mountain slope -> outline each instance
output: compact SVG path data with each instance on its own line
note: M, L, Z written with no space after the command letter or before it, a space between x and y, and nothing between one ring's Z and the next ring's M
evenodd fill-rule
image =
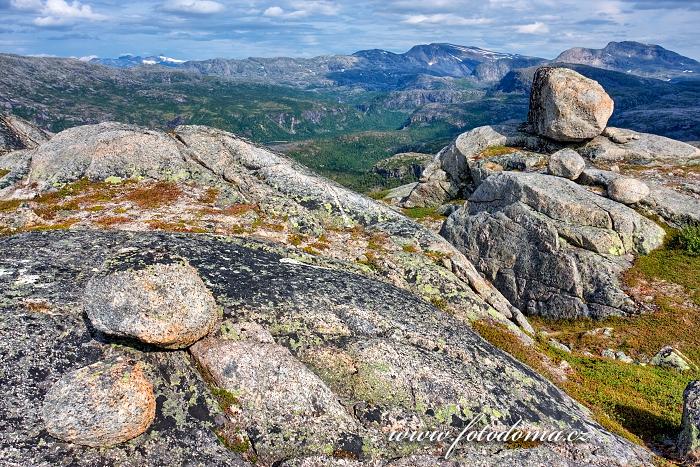
M572 48L561 53L554 61L558 62L580 64L647 77L662 79L668 79L680 77L697 77L700 73L700 63L693 59L686 57L657 45L651 45L630 41L611 42L602 49Z

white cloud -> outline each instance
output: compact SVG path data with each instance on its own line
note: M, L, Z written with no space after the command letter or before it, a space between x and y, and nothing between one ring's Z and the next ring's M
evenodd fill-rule
M80 20L95 21L101 21L106 19L106 16L100 14L93 11L91 5L82 4L76 0L69 4L64 0L47 0L40 10L42 16L35 18L33 23L39 26L52 26L69 24Z
M475 25L488 24L492 22L492 20L485 18L468 18L452 14L438 14L424 15L413 15L406 17L403 21L403 23L412 25L433 24L438 24L450 26L469 25Z
M311 0L306 0L302 1L295 1L291 2L291 6L296 10L305 12L307 14L317 14L327 16L336 16L340 11L340 6L333 2L321 0L309 1Z
M172 0L161 5L163 10L172 12L181 13L202 14L202 15L218 13L225 10L225 6L218 2L210 0Z
M285 12L284 11L281 7L277 6L273 6L268 8L264 11L263 15L269 17L279 17L283 16Z
M549 33L549 27L545 23L539 22L529 24L521 25L516 27L516 31L523 34L545 34Z
M40 0L11 0L10 3L11 7L16 9L23 10L40 10L43 6L43 2Z

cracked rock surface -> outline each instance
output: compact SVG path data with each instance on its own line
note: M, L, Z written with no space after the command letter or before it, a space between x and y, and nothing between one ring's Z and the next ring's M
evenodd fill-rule
M521 416L529 427L576 429L591 434L588 442L540 445L529 449L504 449L496 444L464 444L451 460L496 465L505 460L516 463L537 462L552 465L648 465L649 453L607 432L590 419L588 412L532 370L482 340L467 325L394 286L341 270L331 261L303 265L268 243L201 235L81 231L24 234L0 239L4 254L0 264L0 308L4 337L0 342L3 375L0 386L6 396L0 403L0 446L6 463L52 464L58 459L78 465L113 464L172 464L243 465L251 459L320 465L339 456L377 465L410 465L435 463L435 447L388 442L388 429L458 426L483 411L494 425L505 427ZM193 352L199 365L184 351L162 351L130 341L117 341L91 327L80 306L85 285L106 260L114 262L125 248L146 252L163 251L187 259L224 309L224 323L204 341L195 345ZM49 389L69 372L116 357L124 357L143 362L145 375L152 382L156 402L155 419L144 434L105 451L59 441L46 431L40 409ZM232 433L240 435L238 443L218 441Z

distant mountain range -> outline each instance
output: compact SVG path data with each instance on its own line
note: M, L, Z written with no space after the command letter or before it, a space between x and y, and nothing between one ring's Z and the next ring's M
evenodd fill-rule
M623 42L611 42L605 47L601 49L571 48L561 53L554 61L559 62L587 65L598 68L622 72L634 75L669 80L675 78L689 78L700 79L700 63L693 59L686 57L657 45L649 45L636 42L627 41Z
M132 68L147 65L158 65L170 67L178 67L186 61L180 60L160 55L161 56L150 56L144 57L128 54L119 56L118 58L92 58L90 62L112 67L117 68Z
M627 41L611 42L601 49L572 48L563 52L554 60L493 51L475 47L441 43L414 46L406 52L399 54L379 49L363 50L350 55L323 56L311 58L278 57L274 58L220 59L184 61L162 56L145 57L126 55L116 58L93 58L91 62L112 67L129 68L155 65L197 72L202 74L252 82L289 85L306 88L336 86L360 87L370 90L397 90L411 88L442 87L444 82L435 78L464 79L476 85L490 85L505 77L510 71L550 63L565 63L585 65L640 76L668 80L676 78L700 78L700 63L657 45ZM439 84L425 85L432 82Z
M479 48L441 43L413 46L407 53L398 54L378 49L360 51L350 55L323 56L311 58L292 58L288 57L235 59L216 59L184 62L164 57L143 57L127 55L116 59L94 58L91 62L113 67L128 68L152 65L161 65L204 74L241 80L309 87L338 86L357 86L374 90L393 90L407 87L422 76L435 77L465 78L476 83L497 81L512 69L537 65L547 61L542 58L496 52Z

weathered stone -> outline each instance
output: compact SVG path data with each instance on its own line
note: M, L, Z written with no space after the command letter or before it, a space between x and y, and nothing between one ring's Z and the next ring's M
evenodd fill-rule
M695 364L678 350L670 346L663 347L651 360L650 363L652 365L676 370L681 372L696 368Z
M441 234L460 249L476 266L515 306L528 314L539 314L551 317L568 318L583 316L600 317L634 312L636 308L618 280L619 274L631 266L629 254L645 254L661 245L664 235L663 229L629 208L597 195L570 181L548 175L507 172L489 177L484 181L469 199L466 208L453 213L443 225Z
M561 145L537 136L520 131L516 126L508 125L478 127L459 135L454 142L440 151L432 163L427 166L418 184L402 205L406 207L438 206L451 199L468 197L478 184L490 174L502 170L530 170L546 164L546 156L536 152L549 152L560 149ZM504 154L488 157L484 156L486 150L493 147L512 148Z
M201 279L196 270L183 259L156 251L135 252L126 250L119 257L111 259L98 274L88 282L83 301L88 317L97 329L110 335L134 338L146 343L166 348L181 348L189 346L209 333L217 322L219 315L215 299Z
M549 174L573 180L577 179L585 167L585 162L581 156L574 150L567 148L556 152L550 156L548 166Z
M585 442L541 445L534 448L504 449L502 443L464 443L452 459L462 465L473 465L473 461L496 465L505 458L518 466L532 461L539 465L650 465L650 453L606 431L577 403L539 375L479 338L465 322L384 281L347 272L348 264L317 256L311 265L298 262L298 251L277 247L268 242L205 235L79 230L32 233L1 238L0 309L8 327L15 330L0 340L0 350L5 356L0 388L6 396L0 402L4 423L0 427L0 448L10 464L50 465L56 458L69 459L76 465L166 465L172 458L177 465L190 463L215 466L244 465L238 452L247 446L235 444L230 451L216 440L242 414L245 403L271 408L263 401L214 390L208 396L193 366L182 352L157 352L147 348L115 346L93 336L79 306L86 282L106 259L120 258L117 250L146 251L163 248L185 258L199 273L237 327L224 325L215 340L249 351L234 354L241 370L230 365L223 372L263 375L258 380L240 379L257 389L278 383L264 375L285 375L280 381L315 381L291 402L322 391L319 380L332 392L332 407L339 403L357 427L333 445L336 426L331 428L318 456L354 455L362 465L380 465L405 459L404 465L412 465L415 455L427 459L436 457L434 445L415 446L387 442L387 429L415 426L451 430L452 414L464 422L482 411L501 427L522 416L528 427L584 431L590 435ZM43 392L45 375L84 359L104 359L104 354L125 351L152 364L158 402L152 433L104 451L59 443L40 432L35 397ZM288 405L273 405L278 408L258 426L269 427L270 432L240 431L254 449L265 447L265 440L283 438L289 421L297 418ZM26 297L45 300L53 306L50 312L30 311L21 304ZM216 405L212 396L223 396L225 414ZM432 405L413 404L412 392ZM309 446L289 440L281 446ZM269 426L265 420L280 420L279 427ZM292 465L304 456L285 458ZM390 414L405 414L409 418L393 419ZM259 342L269 340L265 328L277 344ZM271 358L259 358L269 349Z
M693 381L689 383L684 392L684 405L682 421L682 430L679 436L678 444L678 448L680 455L686 458L690 463L700 462L700 381Z
M336 396L319 378L293 357L287 349L274 343L262 343L245 339L237 340L209 338L196 343L190 350L197 362L211 378L215 385L231 394L237 400L231 411L237 425L249 433L260 433L254 441L257 453L264 462L273 463L286 458L333 451L344 435L357 433L358 427L352 418L339 403Z
M32 149L46 141L51 137L50 133L39 128L35 125L19 117L12 115L0 115L0 154L5 152L23 149Z
M610 137L599 136L577 149L581 155L594 161L609 162L623 162L631 164L655 166L670 163L676 165L691 165L700 164L700 149L686 143L661 136L645 133L640 133L631 130L607 127L605 135L615 135Z
M564 68L541 67L536 71L532 85L528 122L535 133L559 141L570 142L585 141L599 135L605 128L608 120L613 113L614 103L602 87L595 81L587 78L572 70Z
M635 179L627 177L618 177L611 181L607 187L607 193L610 198L624 204L635 204L646 198L650 193L650 189L645 183Z
M96 447L115 445L129 440L145 432L154 419L156 403L152 385L145 375L142 365L118 360L110 362L99 362L69 373L52 386L44 399L43 414L47 430L53 436L62 440L77 444Z

